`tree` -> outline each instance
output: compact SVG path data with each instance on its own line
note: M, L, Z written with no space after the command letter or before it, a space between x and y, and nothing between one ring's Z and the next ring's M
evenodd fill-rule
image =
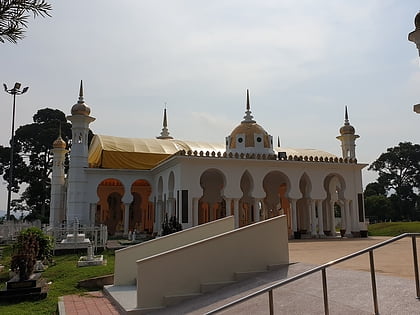
M402 142L397 146L392 148L388 148L386 153L382 153L379 158L370 165L369 170L377 171L379 175L377 182L378 184L376 188L382 186L389 197L396 213L397 219L408 220L420 219L416 210L419 199L420 175L420 145L407 142Z
M43 17L50 16L50 11L52 10L52 6L44 0L0 0L0 42L4 43L6 40L13 43L17 43L18 40L22 40L24 37L25 30L28 26L28 20L31 14L35 17L39 16Z
M27 186L22 194L20 199L12 201L12 210L28 210L32 212L27 219L40 219L44 222L48 222L50 195L50 176L52 168L52 144L59 134L59 129L61 129L62 136L68 143L71 138L71 125L67 121L64 113L59 110L46 108L39 110L33 117L33 123L22 126L17 129L15 135L14 179L13 188L14 192L18 192L22 183L26 183ZM3 178L8 182L9 176L10 157L6 157L10 152L10 148L0 147L0 173L4 173Z

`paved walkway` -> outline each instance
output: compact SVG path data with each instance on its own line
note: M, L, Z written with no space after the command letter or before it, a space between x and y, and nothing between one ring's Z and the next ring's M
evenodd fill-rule
M103 294L102 292L97 291L95 292L89 292L85 294L81 295L69 295L60 297L59 306L59 315L91 315L120 314L117 310Z
M413 262L411 244L411 239L407 238L394 243L374 252L376 270L378 274L378 293L381 305L381 314L416 314L420 306L420 301L413 299ZM331 314L345 313L352 314L371 314L373 310L372 306L367 310L362 310L359 306L372 304L371 300L369 276L365 271L369 270L368 254L337 265L328 271L329 293L331 304L330 308ZM293 240L289 242L289 248L290 262L301 263L288 268L287 277L319 265L373 245L387 239L387 237L370 237L366 239L345 239ZM276 306L281 308L288 307L288 314L322 314L322 293L319 278L311 282L311 278L320 277L315 275L302 282L297 282L291 287L274 290ZM117 310L101 292L91 292L89 296L72 295L63 297L59 309L60 315L105 314L119 314ZM219 290L218 296L205 295L207 300L186 302L156 314L201 314L238 296L238 292L234 287ZM250 314L267 313L267 296L263 295L223 314ZM239 290L241 296L248 291L244 288L248 286L253 289L265 286L274 279L254 279L252 283L241 283ZM400 306L399 300L401 296L408 296L411 302ZM343 291L340 284L344 281L347 289ZM417 240L417 248L420 249L420 240ZM356 295L349 299L349 292ZM364 283L363 287L358 286L359 283ZM348 269L340 272L339 268ZM266 276L275 277L274 273ZM399 294L394 294L396 287ZM279 271L279 276L285 272Z

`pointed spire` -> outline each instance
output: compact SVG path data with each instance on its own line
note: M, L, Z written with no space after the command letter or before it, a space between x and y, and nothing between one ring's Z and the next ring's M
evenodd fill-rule
M53 143L53 148L58 148L65 149L67 144L66 143L62 138L61 131L61 121L59 121L59 134L57 138Z
M167 105L165 101L164 116L163 123L163 127L166 128L167 126L167 120L166 105Z
M245 119L241 122L244 123L254 123L257 121L253 120L253 117L251 113L250 106L249 91L247 88L247 95L246 106L246 110L244 118Z
M79 98L78 102L80 103L84 103L83 88L83 82L81 79L80 83Z
M167 127L168 126L167 121L167 116L166 105L167 105L165 101L164 113L163 122L163 126L162 130L160 134L161 135L155 138L160 139L173 139L173 138L170 134Z
M349 121L348 112L347 106L345 106L345 125L349 125Z

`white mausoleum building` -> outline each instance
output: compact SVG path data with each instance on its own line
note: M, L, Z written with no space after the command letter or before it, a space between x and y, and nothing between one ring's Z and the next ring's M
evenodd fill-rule
M77 219L82 225L93 225L106 224L110 234L127 234L132 231L161 234L164 219L175 216L184 229L234 214L235 226L238 227L286 213L290 237L297 236L303 233L314 237L334 234L338 223L347 235L357 235L364 226L364 214L361 170L367 165L357 163L355 148L356 135L354 127L350 125L346 108L344 124L337 139L341 141L342 153L341 157L320 150L310 149L291 149L273 145L273 138L252 116L248 92L244 118L220 144L175 139L169 135L165 108L162 133L156 139L126 138L101 135L95 135L88 148L88 137L89 125L96 119L90 116L91 109L85 104L81 85L78 103L73 106L67 119L72 122L72 141L68 176L64 175L64 159L67 152L65 142L59 137L54 143L54 161L52 177L50 225L58 226L64 221L71 222Z

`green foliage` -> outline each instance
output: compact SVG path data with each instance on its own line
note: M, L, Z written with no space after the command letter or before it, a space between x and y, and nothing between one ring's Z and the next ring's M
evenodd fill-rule
M0 313L3 315L13 315L17 314L22 315L43 314L47 315L56 314L58 299L60 296L72 294L84 294L87 290L81 288L77 288L77 283L82 280L112 274L114 269L114 263L115 257L113 252L106 251L103 258L107 260L107 265L85 267L81 268L77 267L77 262L80 256L76 254L72 254L54 257L56 264L43 272L43 277L49 282L51 282L49 289L47 299L36 301L29 301L17 303L0 302ZM3 257L4 264L8 261L11 257ZM7 251L2 254L7 255Z
M419 193L420 181L420 145L407 142L402 142L397 146L392 148L388 148L386 153L381 154L379 158L370 165L369 170L377 171L379 175L377 182L370 184L366 187L365 193L367 197L375 195L383 195L388 197L394 212L392 217L396 220L415 220L420 219L420 214L418 211L418 205L420 201ZM367 205L366 209L368 213L370 210Z
M420 233L420 222L416 221L414 222L387 222L383 223L371 224L368 226L369 236L397 236L404 233Z
M39 229L35 227L31 227L22 231L18 236L17 242L14 246L14 253L11 262L11 269L15 272L19 272L20 280L27 280L32 273L36 260L51 259L52 256L53 244L52 238L45 234Z
M162 235L166 235L174 233L182 230L182 225L180 224L175 216L172 216L168 221L168 217L166 213L164 222L162 224Z
M52 9L51 5L44 0L0 0L0 42L4 43L6 40L10 42L15 43L19 40L23 39L25 31L28 25L28 20L31 13L34 17L39 16L44 17L49 16Z
M365 202L366 216L372 219L379 221L379 222L389 220L394 220L396 216L391 203L390 199L383 195L371 195L366 197L365 198Z

